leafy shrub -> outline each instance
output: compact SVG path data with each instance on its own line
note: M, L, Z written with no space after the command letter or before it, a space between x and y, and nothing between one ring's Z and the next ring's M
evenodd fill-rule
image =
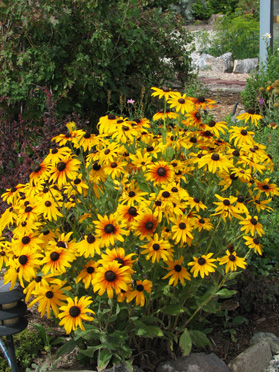
M244 14L242 10L238 9L234 14L226 15L220 22L217 28L218 32L211 46L203 51L216 57L228 52L232 52L234 59L241 59L258 57L259 45L259 21L252 13Z
M24 331L13 336L15 347L15 352L18 366L21 371L25 371L27 367L30 367L32 362L34 358L38 356L38 354L43 347L41 340L36 332L31 331L26 328ZM1 372L10 372L11 370L8 365L7 360L0 353L0 368ZM5 342L5 337L4 340Z
M259 143L254 140L254 129L258 118L247 113L243 118L249 123L228 127L225 122L211 120L210 111L216 103L200 95L197 99L163 88L153 88L153 95L163 98L162 109L154 115L153 120L141 117L118 117L110 114L100 118L97 135L77 128L74 122L67 123L67 133L57 135L53 140L57 145L30 175L29 183L8 190L1 196L12 208L7 209L0 218L0 230L12 232L12 240L5 239L0 242L0 248L9 260L4 262L6 270L4 279L13 284L17 279L26 289L26 295L31 298L30 307L39 302L38 312L49 317L52 310L68 334L74 336L57 351L58 356L71 351L77 346L84 359L91 360L93 367L102 370L110 363L130 361L137 356L154 357L154 349L165 355L169 349L187 356L193 346L202 347L209 344L201 319L217 311L219 298L229 298L234 292L225 287L228 280L235 276L235 272L246 268L248 257L256 253L262 254L261 238L266 228L263 218L271 213L272 197L279 194L279 188L266 178L266 173L272 174L273 163ZM82 321L88 321L83 329Z
M279 53L278 49L274 49L273 53L267 44L267 57L266 62L260 61L259 71L252 73L250 77L247 79L247 83L243 92L241 93L242 101L246 109L252 108L260 112L259 97L264 99L266 103L270 97L266 88L279 79Z
M23 112L26 119L31 120L40 118L45 108L45 97L40 88L45 86L53 93L57 106L58 117L75 111L87 118L98 117L107 111L107 96L110 95L111 109L118 101L120 93L135 98L143 85L148 88L155 83L160 84L166 80L174 80L179 73L182 80L186 80L191 70L189 54L184 47L190 40L190 36L186 34L179 16L170 11L163 12L157 7L148 8L144 2L137 0L126 1L122 0L116 2L112 0L97 2L93 0L57 0L33 1L29 2L5 0L1 3L1 23L2 31L0 37L1 50L0 95L9 97L5 109L12 119Z

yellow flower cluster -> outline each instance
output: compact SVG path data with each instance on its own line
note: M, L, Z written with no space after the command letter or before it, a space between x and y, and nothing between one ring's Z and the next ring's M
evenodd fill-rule
M99 135L92 134L80 129L71 121L67 126L68 132L53 138L53 146L42 163L34 167L27 184L20 184L6 191L1 197L10 205L0 218L0 230L3 236L0 242L0 267L6 267L4 280L13 286L17 279L24 288L29 306L39 303L38 312L50 316L51 309L69 334L78 327L84 329L82 321L92 321L94 312L89 307L101 297L129 303L133 301L142 307L153 299L162 286L186 286L186 281L199 282L206 276L214 276L217 271L224 274L246 267L246 255L252 251L262 254L261 236L265 233L259 215L273 210L269 205L274 195L279 195L279 187L263 174L273 172L273 164L263 145L255 142L253 128L247 127L256 124L260 116L243 116L246 126L233 126L228 129L226 121L215 122L209 114L203 118L204 111L215 107L215 101L202 97L194 98L167 89L154 88L153 96L163 98L169 107L155 114L152 122L145 118L123 118L111 114L100 118L98 125ZM3 238L8 230L12 235L11 241Z

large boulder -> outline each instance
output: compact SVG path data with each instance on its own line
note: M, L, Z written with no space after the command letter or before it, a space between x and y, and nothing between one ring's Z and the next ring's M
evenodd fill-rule
M197 353L193 353L186 357L180 358L159 364L155 372L230 372L226 364L214 354Z
M215 72L232 72L233 64L232 53L230 52L224 54L218 57L214 57L210 55L205 53L200 53L195 52L191 53L192 63L192 64L195 70L207 70Z
M233 73L249 73L258 69L259 61L258 63L258 58L248 58L250 59L236 60L234 62L233 69Z
M250 341L250 344L253 345L262 341L266 341L269 345L273 354L279 354L279 338L275 335L272 333L258 332L254 334L254 335Z
M269 363L272 358L271 350L269 345L266 341L262 341L248 348L231 361L228 366L232 372L262 372L268 367Z

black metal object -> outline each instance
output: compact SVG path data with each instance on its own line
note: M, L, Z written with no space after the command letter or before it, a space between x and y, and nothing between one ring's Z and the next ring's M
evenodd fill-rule
M7 360L9 365L13 372L18 372L18 368L16 359L13 339L13 335L22 331L27 327L28 322L26 318L24 318L26 311L27 306L22 300L25 296L21 287L17 283L11 291L10 287L10 283L5 285L3 280L0 280L0 337L6 336L6 343L0 338L0 347L4 355Z

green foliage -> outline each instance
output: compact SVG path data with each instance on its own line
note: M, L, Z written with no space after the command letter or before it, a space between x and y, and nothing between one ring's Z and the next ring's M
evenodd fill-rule
M217 28L218 30L217 34L211 46L203 51L216 57L228 52L232 52L234 59L241 59L258 57L259 45L259 21L252 13L246 14L240 9L238 9L235 13L224 17L219 24Z
M246 109L252 108L260 112L260 108L258 98L259 97L263 98L267 102L269 98L268 92L265 90L268 86L275 82L276 79L279 79L279 52L276 48L273 53L267 43L267 49L268 55L265 63L261 60L259 71L251 74L250 78L247 79L247 83L245 89L241 94L243 103Z
M17 334L13 338L14 340L16 357L19 368L25 369L31 365L33 359L38 356L38 354L43 347L41 339L37 333L27 329L22 332ZM9 372L11 371L5 358L0 353L0 370L3 372ZM3 339L5 343L5 338L3 338Z
M183 48L191 39L182 27L179 17L170 11L163 12L157 7L147 7L148 3L135 0L106 1L86 0L77 1L67 0L32 2L4 0L1 4L2 31L0 37L1 50L0 95L9 97L7 109L12 118L22 111L28 119L38 119L45 110L45 97L40 88L45 86L52 92L57 103L58 115L65 115L74 111L91 118L106 114L108 91L110 95L111 109L117 103L121 92L129 97L138 98L136 94L143 85L147 87L174 79L180 72L180 77L185 80L190 72L190 61L188 52ZM175 28L179 33L174 33Z

